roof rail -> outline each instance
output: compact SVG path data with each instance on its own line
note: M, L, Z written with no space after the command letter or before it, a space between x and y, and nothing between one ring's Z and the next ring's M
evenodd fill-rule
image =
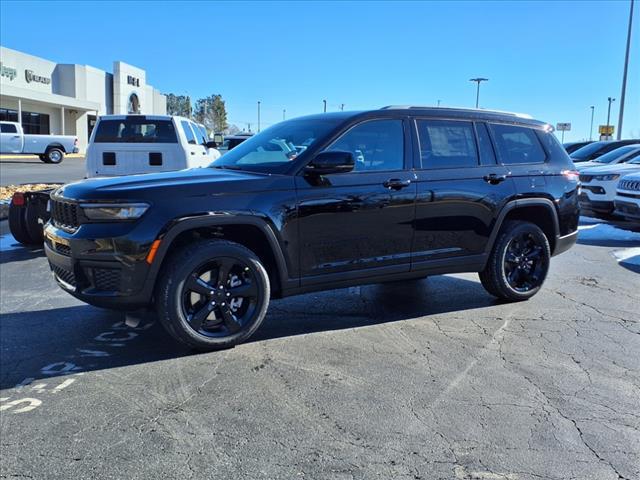
M409 105L391 105L380 108L381 110L398 109L428 109L452 111L472 112L493 113L512 116L520 118L530 119L534 118L531 115L522 113L513 112L496 110L488 109L481 109L457 107L424 106Z

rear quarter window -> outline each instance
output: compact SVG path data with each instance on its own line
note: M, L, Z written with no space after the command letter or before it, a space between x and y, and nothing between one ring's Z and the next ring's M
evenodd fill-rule
M98 122L93 143L177 143L177 137L174 125L170 120L149 120L142 118L129 118L122 120L102 120Z
M493 134L500 161L503 164L528 164L543 163L546 159L546 154L533 128L514 125L496 124L490 124L489 127Z

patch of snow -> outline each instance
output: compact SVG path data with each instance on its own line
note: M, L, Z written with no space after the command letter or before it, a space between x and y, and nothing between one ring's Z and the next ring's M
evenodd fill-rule
M625 249L613 251L612 254L617 260L620 263L635 265L640 266L640 247L634 247Z
M598 224L579 225L578 227L579 233L578 238L584 240L590 240L594 241L603 240L629 242L637 242L640 246L640 233L626 230L604 223L596 223Z

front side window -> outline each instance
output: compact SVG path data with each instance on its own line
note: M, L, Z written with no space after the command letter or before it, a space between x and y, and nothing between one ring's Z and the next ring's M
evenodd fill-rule
M97 125L93 142L96 143L177 143L177 138L175 129L171 120L154 120L132 117L120 120L112 119L100 120Z
M346 151L352 153L355 161L354 171L373 171L402 170L404 163L404 137L402 120L377 120L364 122L350 129L334 142L327 150L332 151Z
M478 167L478 156L472 122L441 120L416 120L419 142L422 168L432 169L439 168Z
M182 123L181 124L186 137L189 144L196 144L198 143L190 125L190 122L184 120L180 122Z
M546 155L542 147L534 130L530 128L514 125L494 124L490 124L499 154L501 163L506 164L523 164L542 163L546 160Z

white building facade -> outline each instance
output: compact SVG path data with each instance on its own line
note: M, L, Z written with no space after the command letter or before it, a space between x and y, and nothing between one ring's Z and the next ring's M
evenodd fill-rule
M146 82L146 71L119 61L113 62L113 74L86 65L60 64L0 46L0 120L21 122L25 133L74 135L78 137L80 152L84 152L93 127L99 115L136 113L145 114L166 114L166 97Z

